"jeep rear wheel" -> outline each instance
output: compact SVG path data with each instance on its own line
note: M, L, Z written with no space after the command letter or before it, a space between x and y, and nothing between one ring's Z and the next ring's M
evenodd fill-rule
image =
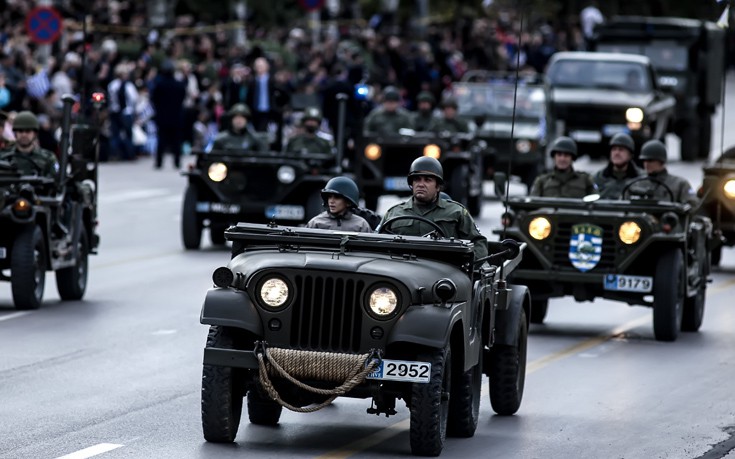
M202 426L205 440L211 442L233 442L238 430L242 411L243 399L245 392L243 384L236 369L205 364L203 367L201 404ZM205 347L210 348L234 349L234 338L232 330L224 327L211 326Z
M543 299L539 300L531 300L530 322L534 324L542 324L544 321L547 314L548 308L548 299Z
M15 308L24 310L38 309L42 302L45 284L45 275L47 263L44 238L42 230L34 225L28 225L16 237L11 252L11 287Z
M468 438L473 436L478 425L481 395L482 377L482 358L480 358L478 363L472 368L465 372L457 371L452 381L452 391L450 399L448 425L448 435L456 437Z
M89 244L86 230L83 226L80 230L79 239L77 246L78 253L76 262L74 266L56 271L56 276L57 288L59 295L62 300L80 300L84 295L86 290L88 274L88 264Z
M711 250L710 256L711 266L715 267L720 265L722 253L722 247L721 245Z
M227 225L216 224L212 224L209 229L210 235L210 239L213 245L223 245L227 242L224 234L224 232L227 228Z
M201 243L202 227L202 222L199 220L196 209L198 194L196 188L188 186L185 192L182 210L182 237L184 248L191 250L199 249Z
M253 389L248 392L247 397L247 407L249 419L251 423L258 425L274 426L278 424L282 411L282 406L261 393L259 389Z
M700 155L698 150L700 145L699 136L699 128L697 124L691 125L684 127L680 135L681 142L680 145L680 150L681 160L690 162L696 160Z
M683 286L682 281L683 265L682 254L680 250L674 249L662 254L657 263L654 280L653 291L654 298L653 305L653 324L655 339L661 341L675 341L682 324L683 304Z
M513 415L520 407L524 390L527 353L527 341L528 329L525 313L522 309L518 325L518 337L515 345L495 345L491 350L490 362L489 385L490 399L493 410L500 415Z
M451 198L453 200L462 204L463 206L468 207L470 198L469 193L469 175L470 173L469 166L465 164L462 164L455 167L451 172L447 192Z
M710 112L705 112L699 116L700 122L699 144L698 159L708 160L711 148L712 128L712 122Z
M438 456L442 451L446 437L449 413L451 386L451 347L420 356L416 360L431 362L431 374L429 383L413 383L410 411L410 446L413 454L423 456Z

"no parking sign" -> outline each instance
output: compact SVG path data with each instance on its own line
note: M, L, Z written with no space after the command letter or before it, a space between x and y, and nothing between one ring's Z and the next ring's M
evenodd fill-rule
M25 25L26 31L33 42L40 44L49 44L58 40L61 34L63 26L63 18L57 10L51 7L41 6L35 8L29 12L26 18Z
M324 7L325 0L299 0L299 3L302 8L308 12L311 12L319 10Z

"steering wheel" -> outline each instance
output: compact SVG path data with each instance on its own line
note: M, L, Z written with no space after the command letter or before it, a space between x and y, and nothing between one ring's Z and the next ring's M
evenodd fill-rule
M655 191L661 187L668 193L671 202L675 202L674 194L670 187L660 180L656 178L647 176L636 178L628 183L623 189L621 193L621 199L625 199L624 198L631 187L633 185L640 182L647 181L655 184L656 186L651 190L646 190L646 195L650 191Z
M446 236L441 227L434 222L426 218L420 216L406 215L394 217L389 219L380 226L378 233L381 234L397 234L390 230L390 228L394 222L404 220L415 220L426 223L432 227L437 235L442 238L445 238ZM432 233L428 233L424 236L430 235Z

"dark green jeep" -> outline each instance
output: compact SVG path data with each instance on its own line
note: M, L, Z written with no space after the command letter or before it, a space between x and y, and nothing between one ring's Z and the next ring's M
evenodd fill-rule
M702 185L697 193L702 201L699 213L710 218L713 223L713 242L711 254L711 262L714 267L720 264L723 246L735 246L735 146L724 152L718 160L703 167L704 176Z

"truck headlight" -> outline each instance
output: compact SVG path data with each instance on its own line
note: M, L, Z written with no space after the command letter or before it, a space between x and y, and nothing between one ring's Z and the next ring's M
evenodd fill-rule
M636 243L640 238L641 232L641 228L636 222L632 221L627 221L620 225L618 235L621 241L626 244L630 245Z
M364 154L367 159L372 160L376 160L380 158L382 153L381 148L379 145L372 143L366 146L364 150Z
M625 113L626 120L631 123L642 123L644 116L643 112L640 108L634 107L627 109Z
M517 140L515 143L515 147L518 152L524 154L528 153L531 151L532 145L530 141L528 140L523 139L521 140Z
M289 288L287 283L283 280L276 277L271 277L261 284L259 294L261 299L264 304L272 308L278 308L284 305L288 299L289 295Z
M385 317L393 313L396 309L398 305L398 300L396 292L387 287L378 287L372 291L368 298L368 305L372 313L379 317Z
M296 173L293 167L288 165L284 165L279 168L277 172L277 177L280 182L284 184L289 184L293 182L296 177Z
M541 240L545 239L550 235L551 229L551 223L547 218L543 217L535 217L529 224L528 229L529 235L533 238L537 240Z
M208 169L208 178L214 182L220 182L224 180L227 176L228 170L227 166L223 163L219 162L215 162L210 165Z
M723 187L723 191L725 195L728 199L735 199L735 179L728 179L730 180L726 181Z
M424 147L423 152L423 156L430 157L435 159L439 159L441 155L441 150L439 146L435 144L429 144Z
M31 215L33 208L29 200L21 197L14 202L12 206L12 212L15 217L21 219L27 218Z

